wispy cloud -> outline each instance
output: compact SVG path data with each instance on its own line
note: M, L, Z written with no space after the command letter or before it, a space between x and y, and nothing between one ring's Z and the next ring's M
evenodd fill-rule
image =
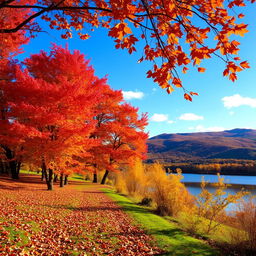
M198 125L194 127L190 127L187 129L192 130L193 130L197 132L214 132L226 130L224 129L226 128L217 126L209 127L205 127L202 125Z
M158 114L157 113L153 114L153 115L150 119L150 121L157 122L163 122L168 121L168 115L166 114Z
M193 113L184 113L186 114L182 114L179 118L181 120L191 121L202 120L205 118L202 116L197 115Z
M222 99L224 106L225 107L229 109L234 107L247 106L254 108L256 108L256 98L244 97L238 94L236 94L232 96L227 96L222 98Z
M144 97L144 93L139 91L122 91L123 96L125 100L140 99L142 99Z

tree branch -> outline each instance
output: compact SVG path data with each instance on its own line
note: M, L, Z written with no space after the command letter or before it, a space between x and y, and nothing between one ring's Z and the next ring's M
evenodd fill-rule
M57 10L64 10L62 11L68 10L72 11L81 10L97 10L111 13L113 11L112 10L104 8L92 7L74 7L70 6L62 7L57 6L61 3L59 3L56 5L53 4L48 7L39 6L27 5L5 5L0 7L3 8L7 8L20 9L29 8L34 9L34 8L38 9L42 9L38 12L33 14L18 25L14 28L8 29L0 29L0 33L14 33L21 29L26 25L32 20L46 12Z

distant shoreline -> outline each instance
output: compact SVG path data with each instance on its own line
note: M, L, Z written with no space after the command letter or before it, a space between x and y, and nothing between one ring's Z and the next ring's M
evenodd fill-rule
M210 171L206 172L208 171L196 172L187 170L183 170L181 165L181 167L182 173L191 174L198 174L203 175L201 174L212 175L217 175L217 173L220 173L220 175L238 176L254 176L252 177L256 176L256 171L254 172L242 172L244 173L233 171L227 172L219 171L221 172L215 171ZM174 166L165 166L166 171L169 172L166 170L168 170ZM173 173L177 173L174 169Z
M225 183L227 184L229 188L238 188L243 189L241 188L248 189L256 189L256 183L255 185L243 184L233 184ZM200 187L201 183L202 182L183 182L182 180L182 184L183 183L186 185L193 187ZM214 185L213 184L217 182L208 182L206 186L214 187Z

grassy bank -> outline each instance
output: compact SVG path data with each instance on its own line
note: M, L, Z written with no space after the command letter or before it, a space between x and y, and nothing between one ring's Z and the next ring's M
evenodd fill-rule
M163 255L184 256L196 255L209 256L216 256L220 254L216 251L202 241L189 236L183 231L179 228L177 224L169 221L164 218L157 215L151 212L147 208L134 204L131 200L124 196L117 194L113 190L109 189L102 189L108 195L115 201L134 219L136 223L140 224L148 233L154 237L157 243L160 247L167 252Z

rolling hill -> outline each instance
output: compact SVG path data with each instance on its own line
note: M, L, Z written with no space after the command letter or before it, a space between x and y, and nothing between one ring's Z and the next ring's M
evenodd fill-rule
M188 133L166 134L161 134L153 137L148 140L148 161L151 162L157 160L165 162L192 161L198 161L204 159L237 159L256 160L256 130L248 129L235 129L219 132L210 132Z

